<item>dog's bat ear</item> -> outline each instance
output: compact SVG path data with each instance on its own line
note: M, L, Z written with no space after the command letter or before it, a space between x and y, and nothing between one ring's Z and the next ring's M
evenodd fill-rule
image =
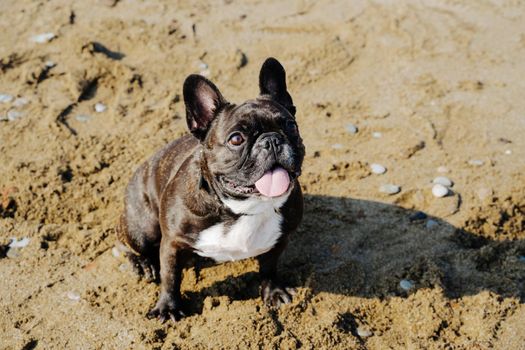
M269 95L277 102L286 108L291 114L295 116L296 110L291 97L287 90L286 79L286 74L285 70L278 60L270 56L262 65L259 77L259 86L261 95Z
M204 140L207 132L212 121L215 117L218 111L227 103L216 86L212 82L200 75L192 74L185 81L183 87L183 92L186 109L186 119L188 127L192 134L200 140Z

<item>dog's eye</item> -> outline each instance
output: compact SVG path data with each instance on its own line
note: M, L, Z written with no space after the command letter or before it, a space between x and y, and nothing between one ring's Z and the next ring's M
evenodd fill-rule
M290 120L287 120L286 125L286 129L294 135L298 133L298 130L297 125L294 121Z
M228 140L229 144L233 145L234 146L240 146L245 140L241 134L237 132L230 135L230 136Z

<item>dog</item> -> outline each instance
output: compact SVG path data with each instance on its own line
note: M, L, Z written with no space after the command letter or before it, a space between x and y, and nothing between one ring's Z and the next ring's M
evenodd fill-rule
M148 278L156 280L160 277L160 293L157 303L147 314L147 318L158 318L163 322L168 319L177 320L184 316L180 288L183 268L194 254L211 259L218 263L257 257L261 282L261 296L264 303L272 308L291 302L292 294L277 279L277 264L292 232L296 231L303 215L303 198L299 181L305 150L295 118L296 110L287 88L285 69L275 58L268 58L261 67L259 78L260 96L238 105L227 102L215 85L203 76L193 74L186 78L183 87L187 123L190 133L166 145L136 170L126 190L124 210L116 229L120 245L136 270Z

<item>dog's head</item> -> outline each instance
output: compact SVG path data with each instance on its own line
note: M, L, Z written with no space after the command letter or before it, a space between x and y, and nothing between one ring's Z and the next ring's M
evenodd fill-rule
M188 126L193 135L201 141L203 147L201 168L206 179L224 196L236 198L243 198L255 196L278 197L287 194L293 188L295 178L299 176L304 155L304 148L295 118L295 107L287 90L285 70L275 58L268 58L261 68L259 80L260 95L256 98L237 105L227 102L214 84L202 76L192 74L186 79L183 90L186 109Z

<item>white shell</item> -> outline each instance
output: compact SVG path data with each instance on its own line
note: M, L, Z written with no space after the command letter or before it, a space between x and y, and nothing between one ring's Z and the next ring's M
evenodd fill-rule
M380 164L374 163L373 162L370 166L372 172L376 174L384 174L386 172L386 168Z
M468 161L468 164L475 166L481 166L485 163L484 162L483 160L476 159L472 159Z
M30 240L30 239L26 237L19 240L17 238L13 237L12 236L9 246L9 248L21 248L25 247L29 244Z
M371 336L372 334L372 333L369 329L365 327L359 326L357 329L357 334L362 338L366 338Z
M382 133L380 132L373 132L372 135L372 137L378 139L382 137Z
M31 38L32 41L38 43L45 43L51 40L57 36L53 33L49 32L48 33L44 33L36 35Z
M356 125L350 123L346 125L346 131L352 134L356 134L358 131L358 129Z
M92 118L88 115L86 115L80 114L75 116L75 119L80 122L86 122L90 120Z
M441 184L435 184L432 188L432 193L435 197L439 198L444 197L449 193L449 189Z
M7 116L8 120L12 121L24 115L23 114L23 113L12 109L7 112Z
M72 291L70 291L66 294L68 298L69 299L73 301L77 301L80 300L80 296L79 294Z
M441 173L447 173L449 171L447 167L443 166L439 166L437 169L438 172Z
M430 219L428 221L427 219L426 225L425 225L427 229L431 229L437 226L438 226L438 222L434 220Z
M13 96L8 94L2 94L4 93L0 94L0 102L3 103L8 103L12 101L13 100Z
M399 284L402 289L407 291L414 287L414 283L408 280L404 279L402 280L401 280Z
M104 104L99 102L95 104L94 108L96 112L100 113L104 112L107 108Z
M439 176L435 178L434 178L432 182L435 184L440 184L446 187L451 187L453 184L453 182L448 178L444 176Z
M399 193L401 189L400 186L399 186L392 184L384 184L380 186L379 191L383 193L389 194L391 195Z

